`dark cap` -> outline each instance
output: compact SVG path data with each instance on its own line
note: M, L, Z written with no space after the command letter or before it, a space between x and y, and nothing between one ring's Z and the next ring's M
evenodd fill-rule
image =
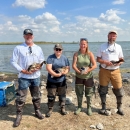
M63 49L62 45L60 44L56 44L54 47L54 49L59 48L59 49Z
M25 35L29 34L33 35L33 31L30 29L25 29L23 33L23 35Z

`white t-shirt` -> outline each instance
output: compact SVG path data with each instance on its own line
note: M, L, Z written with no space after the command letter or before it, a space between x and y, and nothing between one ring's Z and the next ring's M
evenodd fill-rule
M103 59L103 60L112 61L119 61L119 58L123 58L123 54L122 49L120 45L116 43L112 44L113 45L106 43L105 43L101 45L97 53L97 57L99 57ZM106 69L117 69L120 67L118 66L114 66L114 65L106 67L106 64L101 64L102 67Z

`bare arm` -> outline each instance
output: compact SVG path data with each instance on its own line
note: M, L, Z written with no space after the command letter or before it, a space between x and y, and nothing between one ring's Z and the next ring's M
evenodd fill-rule
M61 73L55 73L52 69L52 64L47 64L46 67L47 71L53 76L55 77L59 77L63 74Z
M97 66L95 58L92 52L90 52L90 60L92 64L92 67L88 69L87 73L88 72L89 72L95 69L96 67L97 69Z
M104 60L100 57L96 57L98 58L96 59L98 63L99 62L101 64L106 64L104 65L109 66L113 65L110 61Z
M77 62L77 57L78 53L76 52L73 56L72 68L78 73L81 74L80 70L78 69L76 64Z
M67 65L65 71L62 72L63 75L65 75L70 71L70 67L68 66Z

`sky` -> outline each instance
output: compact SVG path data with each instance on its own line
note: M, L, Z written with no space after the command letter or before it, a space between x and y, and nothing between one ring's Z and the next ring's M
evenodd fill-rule
M120 41L130 41L130 0L0 0L0 42L20 42L24 41L23 36L23 30L27 28L32 29L34 34L34 41L60 42L77 42L81 38L87 38L91 42L96 42L107 41L107 36L109 31L113 30L117 31L118 35L117 40Z

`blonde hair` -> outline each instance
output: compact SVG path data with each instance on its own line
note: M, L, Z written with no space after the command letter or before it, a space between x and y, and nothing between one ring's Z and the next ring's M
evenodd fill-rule
M90 49L89 51L88 45L85 52L85 54L89 55L90 53ZM86 44L88 44L88 41L86 40L83 40L86 41ZM81 41L80 39L80 45L82 40L83 41L82 39ZM80 48L79 51L81 51Z

